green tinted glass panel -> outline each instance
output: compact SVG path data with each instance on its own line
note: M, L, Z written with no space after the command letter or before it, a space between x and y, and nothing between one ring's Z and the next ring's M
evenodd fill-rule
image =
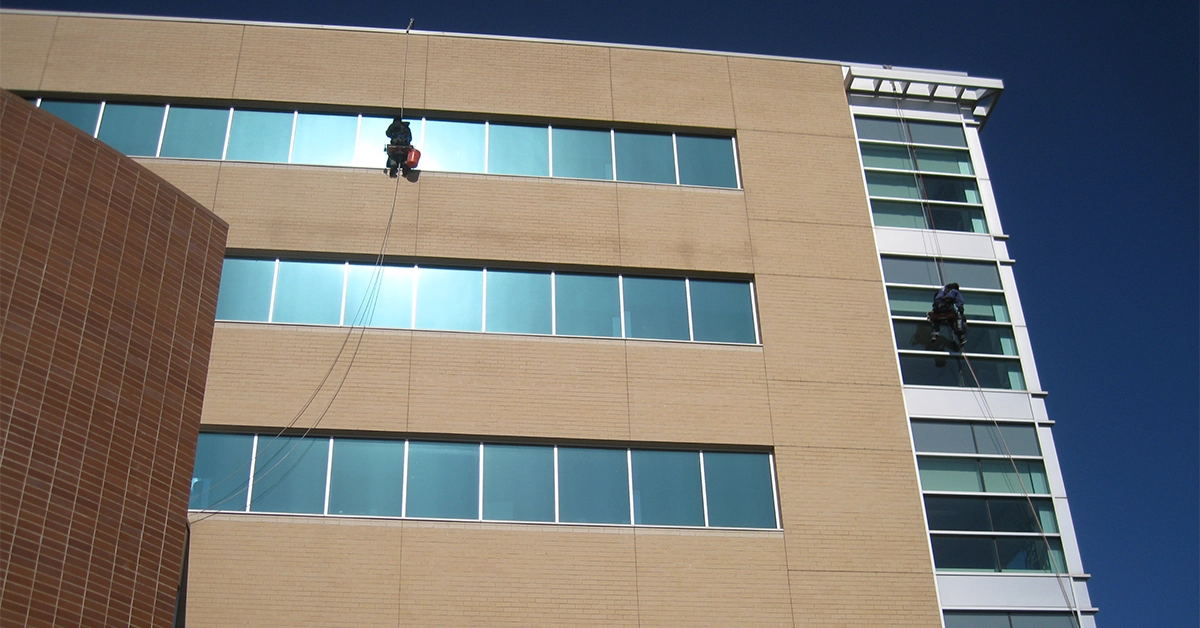
M963 453L970 454L977 453L971 424L955 422L931 421L921 421L913 420L911 424L915 448L919 452Z
M901 122L895 119L863 117L855 117L855 123L859 139L906 142L906 135Z
M865 173L869 195L873 197L886 197L912 199L922 199L916 176L912 174L869 171Z
M479 493L479 444L422 442L413 441L409 446L407 509L405 515L411 517L465 519L477 519L479 515L478 503Z
M1008 615L1004 613L987 613L946 611L944 614L945 628L1012 628L1009 622Z
M1003 326L987 326L979 325L970 328L966 338L965 351L971 353L1016 356L1017 350L1014 335L1011 327Z
M617 277L592 275L555 274L555 292L557 335L568 335L612 337L621 337L619 282Z
M730 188L737 188L737 177L732 138L700 137L677 135L676 144L680 184L687 185L708 186Z
M1011 613L1012 628L1079 628L1074 617L1070 614L1058 613ZM1059 558L1061 563L1066 563ZM1063 568L1058 571L1065 571Z
M299 164L348 166L354 164L358 120L358 116L314 114L300 113L297 117L294 144L290 163Z
M350 265L346 296L344 325L399 328L406 329L412 327L412 267L379 266Z
M573 448L560 446L558 453L559 497L560 522L630 524L627 460L627 450Z
M1008 537L995 540L1001 571L1060 572L1066 571L1061 542L1058 538L1045 539L1037 537Z
M625 132L614 132L617 179L623 181L662 183L676 183L673 144L671 135Z
M728 342L752 344L756 342L752 297L749 283L737 282L700 280L690 280L690 287L694 340L699 341Z
M685 282L681 279L625 277L623 281L626 324L626 337L662 339L690 340Z
M490 124L488 142L488 173L535 176L549 176L549 133L547 127L539 127Z
M945 260L939 262L932 259L882 256L882 261L885 280L890 283L903 283L936 286L942 286L950 282L957 282L964 288L1001 289L1000 276L995 263Z
M934 201L966 203L978 204L982 202L974 179L921 175L920 180L920 186L924 193L923 198Z
M387 158L385 148L389 141L385 130L390 126L392 118L371 117L363 116L358 131L358 138L355 150L354 165L360 167L369 167L382 168L386 166ZM422 123L420 119L408 120L413 137L413 146L420 146L421 139Z
M551 291L551 277L549 273L506 271L489 271L487 277L486 331L495 332L550 334L552 330Z
M554 521L554 464L552 447L508 445L484 445L483 518L491 520L522 521Z
M969 152L961 151L924 148L914 148L918 167L921 171L956 174L973 175L974 173Z
M1024 390L1025 386L1020 367L1020 362L1016 360L999 360L983 358L972 358L969 366L960 357L948 356L901 355L900 360L904 384L917 385ZM978 376L978 383L973 375Z
M284 163L288 162L294 115L290 112L251 111L235 110L229 133L228 145L226 151L226 159L233 160Z
M199 437L190 491L189 508L219 510L242 511L246 510L246 493L249 481L251 453L253 445L253 435L201 433Z
M340 324L345 264L281 261L279 265L272 322L304 323L334 325Z
M893 316L915 316L924 317L931 308L933 296L937 293L936 289L901 288L889 287L887 291L889 300L890 311Z
M704 526L703 500L701 488L699 452L634 450L632 454L635 523L654 525Z
M979 462L974 459L923 457L918 457L919 472L922 489L928 491L949 491L982 492L983 488L982 480L979 469Z
M748 453L705 452L703 457L707 495L708 521L710 526L752 528L776 528L775 506L769 454Z
M553 176L589 179L613 180L611 136L609 131L553 128L552 132L553 152Z
M330 471L329 514L381 516L401 516L404 466L404 440L392 440L342 439L334 439L332 466Z
M964 293L964 310L969 320L976 320L1002 322L1010 322L1004 294L996 294ZM932 292L929 300L932 300Z
M105 106L97 138L128 156L155 156L166 108L162 105L140 105L107 103Z
M267 321L269 317L276 262L272 260L224 259L216 316L217 320L254 321Z
M935 567L939 570L972 571L997 571L997 565L994 540L986 537L954 537L932 536L931 541L934 557Z
M485 128L483 123L425 120L422 154L419 166L422 170L476 173L484 173Z
M991 516L992 530L1000 532L1057 533L1057 526L1053 516L1053 506L1050 500L1042 499L1031 500L1023 498L992 498L987 500Z
M923 229L928 227L923 207L920 203L910 202L888 201L872 199L871 204L873 219L875 226Z
M928 525L930 530L985 531L993 531L989 516L988 499L981 497L958 497L927 495L924 499Z
M981 462L983 476L984 490L988 492L1049 494L1049 488L1043 464L1039 461L986 459Z
M283 436L271 437L259 437L255 466L251 506L251 511L321 514L324 510L324 502L329 440L325 438L307 438Z
M224 146L230 110L172 106L168 112L160 153L161 157L221 159Z
M65 101L55 101L42 99L40 107L83 131L90 136L94 136L100 111L100 103Z
M978 453L984 454L1041 456L1035 428L1031 425L1008 424L1000 423L998 430L996 425L988 424L974 424L973 428Z
M945 231L984 233L988 232L984 210L979 207L968 207L932 204L928 208L932 228Z
M910 170L914 169L912 157L908 147L904 146L862 143L860 147L864 168L877 168Z
M911 120L907 122L911 141L918 144L931 144L963 148L967 146L963 129L961 124L949 124Z
M415 328L420 329L469 331L482 331L482 270L419 268L418 275L417 302Z

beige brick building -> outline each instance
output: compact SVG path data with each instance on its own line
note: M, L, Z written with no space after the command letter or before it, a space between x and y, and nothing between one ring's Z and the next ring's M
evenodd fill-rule
M185 607L188 626L1049 626L1094 625L1053 441L978 136L1002 84L965 75L725 53L423 32L8 11L0 14L1 87L19 93L127 153L229 222L227 259L209 369L193 498ZM454 498L446 465L423 486L417 460L440 446L461 453L478 446L477 514L451 517L413 504ZM595 465L569 477L580 451L623 459L628 508L605 522L567 514L575 499L601 501ZM929 340L921 320L935 289L950 280L962 283L970 325L965 356ZM354 326L356 278L380 265L395 273L396 308L373 312L405 321ZM403 112L424 155L418 171L399 180L382 175L385 122ZM338 455L342 444L393 450L395 486L345 470L375 458ZM613 287L611 330L573 332L571 326L608 306L598 291L571 303L572 280ZM358 491L396 491L397 504L338 507ZM528 287L506 322L508 280ZM404 67L376 62L381 50L408 51ZM342 294L329 319L316 314L326 294ZM534 459L553 463L553 475L536 475ZM659 516L655 494L680 508ZM217 501L212 486L242 481ZM543 495L512 477L555 487Z

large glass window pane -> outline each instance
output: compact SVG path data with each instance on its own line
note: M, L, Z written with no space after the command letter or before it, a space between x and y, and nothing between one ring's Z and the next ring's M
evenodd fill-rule
M558 453L559 495L559 518L561 522L630 524L627 460L627 450L560 447Z
M500 174L544 176L549 176L549 132L547 127L520 126L496 124L489 124L488 149L488 173Z
M977 262L947 260L943 261L943 270L947 282L959 282L964 288L1001 289L1000 277L996 264L987 262Z
M928 227L923 207L920 203L892 201L887 201L872 199L871 204L873 221L876 226L924 229Z
M385 168L387 160L384 147L390 142L386 135L386 130L390 125L393 118L363 116L359 126L353 165L361 167ZM408 120L413 137L412 142L414 146L421 146L422 123L421 119Z
M1019 360L1003 360L979 358L972 358L971 364L978 379L979 386L986 388L991 388L1015 390L1025 390L1025 384Z
M580 275L557 273L555 277L555 296L557 335L621 337L620 306L620 295L618 278L613 276Z
M909 120L908 124L911 141L918 144L932 144L964 148L967 146L962 126L958 124L950 124Z
M479 491L479 444L423 442L414 441L409 444L407 507L406 516L412 517L463 519L477 519L479 515L478 505Z
M506 271L489 271L487 275L487 285L486 330L492 332L550 334L552 330L551 279L550 273Z
M772 488L772 472L768 454L745 453L705 452L703 456L709 525L721 527L766 528L776 528L774 495Z
M404 440L392 440L342 439L334 439L332 466L330 473L329 514L381 516L401 516L404 462Z
M925 505L929 530L992 531L988 515L987 499L971 497L925 496Z
M1023 498L992 498L987 500L991 515L993 530L1001 532L1057 533L1057 527L1053 515L1053 507L1049 500L1042 499L1034 500L1027 500ZM1033 510L1029 505L1033 501Z
M918 167L921 171L969 175L974 175L969 152L926 148L914 148Z
M911 422L915 447L918 452L965 453L976 453L971 424L965 423L934 421L919 421L915 420Z
M246 507L246 492L249 484L250 464L253 441L253 435L201 433L198 440L195 464L191 483L189 509L202 509L244 511Z
M865 173L869 195L873 197L886 197L912 199L916 200L922 198L916 175L912 174L869 171Z
M1037 572L1066 571L1062 548L1060 540L1054 538L1046 540L1038 537L1025 537L1015 538L996 538L996 546L1001 571L1032 571ZM1050 546L1047 550L1047 540Z
M973 459L918 457L918 463L920 480L922 489L928 491L947 491L982 492L983 486L980 474L978 461Z
M1014 336L1011 327L987 326L980 325L971 327L967 334L965 345L965 352L970 353L1016 356L1017 350Z
M350 264L346 294L344 324L348 325L407 329L412 327L412 267L354 265Z
M696 341L728 342L752 344L756 342L751 290L748 282L737 282L701 280L690 280L690 290L694 337Z
M233 160L283 163L288 161L294 116L292 112L251 111L237 109L234 113L229 133L229 139L226 151L226 159Z
M686 185L709 186L715 187L737 188L737 178L732 138L702 137L677 135L676 140L680 184Z
M907 146L871 144L863 143L860 147L864 168L878 168L910 170L914 169L912 157Z
M483 518L491 520L524 521L554 521L554 471L553 448L544 446L484 445Z
M929 206L931 227L938 230L963 232L984 233L988 232L983 208L933 204Z
M251 510L261 512L283 512L321 514L324 510L324 503L329 440L325 438L279 437L259 437L255 463L254 482L251 499Z
M161 157L221 159L229 116L229 110L172 106L168 112L160 153Z
M941 286L945 283L956 282L965 288L1000 289L1000 280L997 267L994 263L947 260L937 261L927 258L914 258L883 256L882 260L885 280L890 283L903 283Z
M939 336L936 340L932 336L932 326L925 321L893 320L893 324L897 349L904 350L944 351L956 349L955 343L949 339Z
M944 614L945 628L1011 628L1007 613L991 613L946 611Z
M552 132L553 152L553 176L589 179L613 180L611 136L609 131L554 128Z
M998 431L996 425L986 424L976 424L973 426L975 439L979 454L1019 455L1036 456L1041 455L1035 428L1031 425L1000 424Z
M920 184L924 191L924 198L935 201L971 203L978 204L982 202L974 179L922 175Z
M217 320L256 321L267 321L269 316L276 261L272 260L224 259L216 316Z
M624 277L623 281L626 328L626 337L663 339L690 340L685 281L681 279Z
M471 331L482 331L482 270L423 268L417 270L417 304L415 328L420 329Z
M99 139L128 156L155 156L165 113L165 106L159 105L109 104L105 106L98 135Z
M354 163L358 116L340 115L312 114L300 113L297 117L294 144L290 163L299 164L350 166Z
M90 136L94 136L100 111L100 103L68 101L56 101L43 99L40 107L83 131Z
M897 283L942 286L941 275L937 262L932 259L882 256L881 260L885 279L888 283ZM924 306L926 312L930 306ZM932 302L932 293L929 301Z
M632 454L635 523L654 525L704 526L704 517L698 452L634 450Z
M973 388L977 387L1016 390L1024 390L1025 386L1020 367L1020 362L1015 360L996 360L981 358L972 359L969 367L960 356L900 355L903 380L906 385L923 385ZM972 372L978 376L978 385L972 376Z
M1010 322L1004 294L974 293L963 293L965 303L964 308L965 313L969 320L976 320L1002 322ZM934 293L930 292L930 303Z
M305 323L335 325L340 324L345 268L345 264L281 261L279 265L272 322Z
M890 313L894 316L901 316L924 317L931 308L932 300L937 291L933 289L900 288L890 287L887 290L890 309Z
M617 179L623 181L662 183L675 184L674 150L671 135L627 132L615 132L614 137L615 145Z
M1011 613L1012 628L1078 628L1075 620L1071 615L1059 613Z
M907 141L905 132L900 121L896 119L886 118L856 117L855 121L858 137L862 139L902 142Z
M972 537L954 537L932 536L931 540L934 555L935 567L940 570L957 570L996 571L996 558L994 541L990 538Z
M981 461L984 490L988 492L1017 493L1048 494L1049 490L1043 463L1039 461L1017 460L1005 460L990 459Z
M484 173L484 155L485 131L483 123L442 121L426 119L420 166L423 170L476 173Z

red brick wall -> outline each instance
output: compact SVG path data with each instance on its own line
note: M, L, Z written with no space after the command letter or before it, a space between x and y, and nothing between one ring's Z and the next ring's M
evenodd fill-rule
M186 509L205 384L227 225L205 208L135 162L5 90L0 101L0 438L0 623L4 625L58 625L167 626L171 624L184 549Z

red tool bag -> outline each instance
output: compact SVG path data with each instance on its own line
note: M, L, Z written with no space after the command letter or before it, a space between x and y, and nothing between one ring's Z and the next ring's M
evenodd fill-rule
M404 162L404 166L409 169L415 169L418 165L421 154L416 148L409 148L406 158Z

